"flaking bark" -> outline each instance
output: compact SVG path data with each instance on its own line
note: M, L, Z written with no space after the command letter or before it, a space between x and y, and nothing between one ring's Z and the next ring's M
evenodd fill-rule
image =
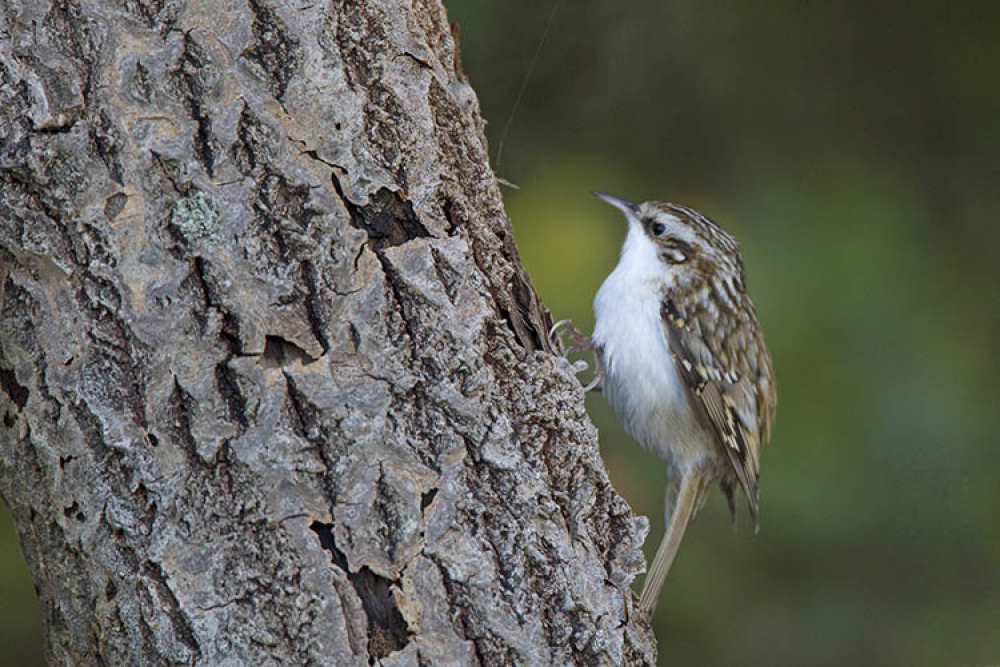
M0 5L0 491L13 510L24 553L42 601L48 657L52 664L320 664L449 665L652 664L653 641L646 622L633 615L629 584L643 565L639 548L646 529L609 485L576 381L545 340L550 321L521 267L487 156L476 97L460 70L457 48L443 8L434 0L317 3L27 0Z

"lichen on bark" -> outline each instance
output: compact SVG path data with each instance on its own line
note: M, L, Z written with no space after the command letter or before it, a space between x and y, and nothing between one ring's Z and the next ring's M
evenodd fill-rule
M645 525L609 485L573 374L546 341L551 320L522 269L487 155L476 97L458 68L457 48L443 8L434 0L323 3L28 0L0 8L0 490L13 511L26 559L42 599L49 661L74 664L332 664L652 664L655 654L647 622L632 615L631 580L641 569Z

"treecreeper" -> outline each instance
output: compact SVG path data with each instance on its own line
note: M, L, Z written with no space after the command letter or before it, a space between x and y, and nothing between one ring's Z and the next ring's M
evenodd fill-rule
M661 590L689 522L703 504L714 482L720 483L735 521L735 495L738 484L746 497L756 533L758 525L758 486L762 444L768 440L775 417L776 387L771 358L747 291L744 262L736 240L711 220L690 208L669 203L647 202L637 205L614 195L594 193L624 213L628 227L619 262L598 291L594 304L596 324L590 340L575 330L568 321L557 323L551 333L565 352L594 349L598 372L586 389L601 388L621 426L643 446L657 454L666 463L665 519L666 531L650 567L640 598L640 608L652 615Z

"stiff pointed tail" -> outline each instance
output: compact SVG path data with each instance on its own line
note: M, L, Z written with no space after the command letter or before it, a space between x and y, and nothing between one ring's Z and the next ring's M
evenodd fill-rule
M640 598L640 608L651 615L656 606L659 595L690 520L695 510L701 486L702 472L696 468L686 472L682 478L679 491L666 533L662 539L648 573Z

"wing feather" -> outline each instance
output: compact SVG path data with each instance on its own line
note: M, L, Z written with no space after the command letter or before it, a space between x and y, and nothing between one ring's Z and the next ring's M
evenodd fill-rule
M752 519L757 527L758 487L761 442L767 438L773 414L773 377L768 356L751 307L747 311L749 320L736 321L733 311L704 308L682 313L671 298L665 298L661 311L666 337L678 368L693 398L715 433L747 498ZM731 485L723 483L723 488L731 490Z

